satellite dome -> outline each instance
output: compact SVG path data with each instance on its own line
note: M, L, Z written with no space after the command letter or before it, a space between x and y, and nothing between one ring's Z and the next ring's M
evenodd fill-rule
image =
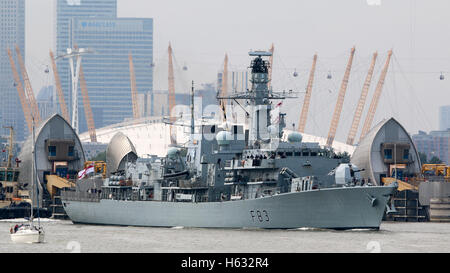
M302 140L302 135L300 133L296 132L293 132L288 135L288 141L292 143L297 142L301 142Z
M180 151L176 148L172 147L173 148L168 149L167 153L167 157L172 158L176 157L179 152Z

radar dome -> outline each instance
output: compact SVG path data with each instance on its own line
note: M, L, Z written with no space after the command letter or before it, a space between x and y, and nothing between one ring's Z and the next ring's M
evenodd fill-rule
M288 135L288 141L292 143L297 142L301 142L302 140L302 135L300 133L296 132L293 132Z
M176 157L179 152L180 151L176 148L172 147L173 148L168 149L167 153L167 157L172 158Z
M233 137L231 133L227 131L220 131L216 136L216 138L218 145L229 145L233 139Z

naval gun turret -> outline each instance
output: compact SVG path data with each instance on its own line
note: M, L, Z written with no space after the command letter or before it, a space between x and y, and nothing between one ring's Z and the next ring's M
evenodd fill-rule
M345 163L341 164L336 168L334 172L335 176L336 185L355 185L362 182L360 172L365 170L363 169L359 169L356 165L349 163Z

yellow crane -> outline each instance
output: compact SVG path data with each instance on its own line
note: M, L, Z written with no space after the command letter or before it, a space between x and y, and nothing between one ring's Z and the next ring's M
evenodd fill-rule
M8 56L10 61L11 68L13 73L14 80L14 84L16 87L24 114L25 120L30 133L32 132L32 119L31 112L28 100L27 100L19 75L10 49L7 49Z
M355 47L354 46L351 50L350 58L349 59L341 86L336 104L328 135L327 140L327 146L331 146L334 140L342 109L349 78L353 59L355 51Z
M71 123L70 118L68 112L67 106L65 102L64 96L61 85L59 74L57 70L56 64L53 52L52 53L51 49L49 53L53 71L56 89L60 106L63 118L70 124Z
M27 72L25 66L22 56L20 52L20 49L17 44L15 47L20 68L25 87L26 94L30 105L32 114L35 122L39 124L41 119L40 116L39 110L36 102L32 88Z
M173 109L174 108L176 103L175 98L175 86L174 79L173 58L173 53L172 48L170 43L169 42L168 53L169 58L168 73L168 93L169 107L168 112L170 119L170 123L172 123L170 126L170 136L171 144L176 144L176 132L173 125L172 125L175 121L175 113L172 113Z
M79 78L80 83L80 87L82 96L85 115L91 142L97 142L95 126L89 99L86 82L84 76L84 75L81 63L80 65Z
M366 77L360 97L358 103L352 123L350 131L346 143L350 145L353 145L354 141L359 125L362 114L367 96L369 90L372 77L376 60L378 54L376 51L373 55L371 64Z
M387 57L386 62L383 68L372 99L363 127L360 138L360 142L368 132L370 130L374 117L377 107L382 91L385 79L388 69L390 61L393 52L394 51L390 50Z
M132 104L133 114L133 118L136 119L140 118L140 114L139 110L138 99L137 91L135 74L133 61L131 51L129 54L129 66L130 74L131 94Z
M302 109L299 122L298 131L302 133L304 132L306 124L307 118L310 102L313 83L317 59L317 54L315 54L313 58L313 61L310 73L305 95Z

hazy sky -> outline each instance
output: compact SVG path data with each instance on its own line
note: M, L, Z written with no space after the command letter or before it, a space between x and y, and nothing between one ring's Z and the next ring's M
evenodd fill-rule
M380 5L368 5L368 0L281 0L277 1L261 0L228 0L224 1L206 0L118 0L118 17L150 17L154 19L154 35L155 89L167 88L167 45L171 41L177 65L176 77L183 80L178 89L188 89L187 82L193 80L197 83L215 82L217 73L223 65L224 54L228 52L231 70L245 70L250 61L247 53L251 49L268 49L273 42L275 46L273 85L274 89L304 91L314 53L318 52L318 64L306 132L323 136L327 135L338 92L351 47L356 46L355 57L337 135L338 140L345 142L373 51L379 52L374 76L364 112L368 109L387 51L392 48L394 52L383 92L374 122L393 116L397 118L411 134L421 130L428 131L438 129L438 106L450 104L450 15L450 0L417 1L413 0L380 0ZM43 73L45 66L49 64L48 51L54 44L54 0L26 0L26 47L27 65L35 92L42 86L54 82L51 75ZM298 99L286 101L282 110L288 112L288 122L297 124L303 98L302 93ZM329 70L332 74L332 80L325 79ZM447 78L439 81L441 70ZM295 69L300 74L295 79L292 75ZM180 70L186 64L188 71Z

